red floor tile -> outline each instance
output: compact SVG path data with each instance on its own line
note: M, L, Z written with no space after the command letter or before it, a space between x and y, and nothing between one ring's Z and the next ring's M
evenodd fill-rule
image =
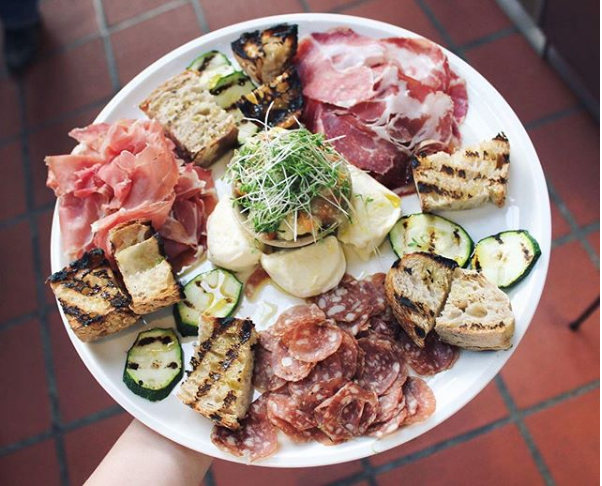
M0 255L2 255L2 278L0 278L0 292L2 305L0 305L0 323L7 320L36 311L37 303L31 236L27 221L0 230Z
M406 456L470 431L481 427L506 417L508 413L503 401L494 383L490 383L483 391L456 414L441 424L425 434L405 444L370 458L370 462L376 466L385 464L395 459Z
M571 229L569 224L563 216L557 206L552 202L550 202L551 211L552 219L552 240L566 235L570 233Z
M34 203L36 207L46 206L54 202L55 198L53 191L46 186L47 170L44 160L47 155L60 155L70 153L77 143L67 135L72 128L85 126L91 123L100 111L103 106L97 106L67 118L63 121L42 129L37 130L28 136L29 154L32 172L32 182L34 197Z
M529 417L525 421L544 460L557 484L562 485L578 484L583 486L600 484L600 444L599 440L600 418L600 402L599 389L582 396L564 402L544 411Z
M132 421L132 417L126 413L122 414L82 428L69 433L64 436L67 462L71 484L83 484L92 473L123 432Z
M42 51L49 51L89 36L98 32L98 28L93 0L80 0L76 1L68 0L48 0L40 4L43 21Z
M364 3L356 7L342 10L341 13L369 18L393 24L407 29L430 39L441 44L443 43L438 33L416 2L409 0L403 0L395 2L384 0L375 0L373 1Z
M7 485L33 485L56 486L60 485L60 480L58 463L56 456L54 441L48 440L41 443L0 458L0 484Z
M569 107L576 106L577 102L574 96L550 67L541 59L522 36L516 34L470 50L466 54L468 62L484 76L498 89L518 115L523 122L528 122Z
M579 224L584 225L600 220L600 138L598 125L587 113L579 113L545 125L530 132L534 144L536 148L546 175L551 181L553 186L568 207Z
M71 342L57 310L50 312L49 322L53 356L60 357L54 359L54 367L58 391L61 416L62 422L70 422L115 405L116 403L102 388L93 377L80 359Z
M572 332L568 327L569 322L577 317L599 294L599 273L578 241L553 249L550 268L545 289L534 319L520 346L501 372L517 405L522 408L531 406L541 401L590 382L599 378L600 330L598 312L585 322L579 332Z
M326 485L361 471L362 467L360 461L355 461L348 463L321 467L300 469L294 468L272 468L258 467L251 470L246 466L215 459L212 465L212 471L218 486L228 486L236 484L243 484L247 486L262 486L266 485L283 486L303 486L307 485L318 486Z
M532 460L528 449L515 426L510 425L472 440L379 476L377 479L379 486L396 486L403 484L459 486L485 484L489 486L525 485L534 486L543 483L535 464Z
M426 0L426 3L430 8L437 19L443 26L455 44L460 46L467 43L511 26L512 24L495 2L491 2L479 0L458 0L451 2L436 0ZM470 25L467 29L467 19L471 19Z
M21 153L21 144L19 140L4 146L0 146L0 162L4 176L0 178L0 220L5 219L19 215L25 212L27 208L25 193L25 179L23 169L23 161Z
M352 0L305 0L310 10L314 12L328 12L334 9L338 10L342 8L346 5L356 3Z
M586 238L594 250L599 256L600 254L600 231L596 231L592 233Z
M19 107L18 92L15 82L10 78L5 77L4 79L0 79L0 105L2 108L0 111L0 139L2 139L17 135L21 129L21 117Z
M213 30L247 20L268 16L290 13L298 13L303 12L300 1L294 0L266 1L262 0L230 0L226 2L222 0L199 0L203 8L209 27Z
M191 5L186 5L121 31L114 33L111 37L121 83L125 84L142 70L175 48L201 35L200 29L193 9ZM152 37L153 43L138 42L140 38Z
M42 266L42 275L45 277L50 276L51 272L50 259L50 244L51 228L53 213L53 209L48 210L43 212L36 217L39 238L38 243L38 249ZM55 303L54 295L49 285L45 285L46 301L47 303L51 304Z
M130 0L126 1L120 0L103 0L103 5L107 23L110 26L139 15L149 11L171 1L172 0Z
M6 418L3 422L0 431L0 445L4 446L47 431L51 426L51 412L45 375L42 342L40 326L37 321L33 320L0 331L0 365L4 371L1 375L0 382L1 389L10 392L4 393L0 405L2 416Z
M28 123L34 125L50 118L54 118L90 104L111 94L112 88L108 72L103 44L101 40L96 40L42 60L32 66L25 77L25 89Z

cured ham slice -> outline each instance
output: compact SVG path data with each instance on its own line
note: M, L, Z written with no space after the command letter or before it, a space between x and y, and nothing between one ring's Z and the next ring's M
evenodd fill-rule
M210 171L184 164L174 153L174 145L165 135L161 126L157 122L141 120L122 120L111 124L101 123L70 131L70 135L80 143L71 155L52 156L45 158L49 171L47 184L59 199L59 213L64 251L72 258L76 258L93 247L102 248L108 256L112 254L107 240L109 231L118 224L136 219L149 220L164 239L166 253L177 270L190 262L204 250L206 219L217 202Z
M449 150L461 143L459 125L466 116L468 101L465 83L450 67L447 57L441 48L428 40L419 38L404 38L374 39L360 35L349 29L337 29L324 33L315 33L301 40L296 58L296 64L303 83L306 100L303 120L310 130L323 133L352 164L371 173L379 181L391 188L406 186L411 182L410 162L415 151L424 149L424 143L435 143Z

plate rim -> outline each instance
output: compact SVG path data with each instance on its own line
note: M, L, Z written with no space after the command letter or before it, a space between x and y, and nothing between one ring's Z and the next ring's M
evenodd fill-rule
M510 105L494 86L475 69L454 53L436 43L454 63L462 65L480 80L480 84L495 94L501 102L521 136L537 178L543 182L538 192L543 218L540 222L545 238L540 244L542 251L537 270L543 277L534 284L537 298L530 301L524 312L526 324L525 331L510 349L505 360L497 360L486 368L493 376L483 384L474 384L462 398L447 408L446 416L436 420L432 418L417 428L417 432L396 441L379 450L369 446L357 447L338 456L326 455L327 461L314 456L313 461L283 462L276 460L277 455L252 464L253 466L283 468L324 466L343 463L368 457L401 445L428 432L454 415L463 408L493 380L511 357L520 344L531 323L542 296L548 273L551 245L551 216L549 196L541 163L531 140L524 126ZM206 43L239 31L255 29L266 23L321 21L330 22L342 27L351 24L359 24L389 33L396 31L399 36L424 37L402 27L375 20L355 16L325 13L296 13L258 18L230 25L193 39L166 54L145 68L114 95L97 116L93 123L104 121L112 110L121 103L123 99L136 90L143 81L167 63L200 42ZM166 427L131 400L102 371L82 350L91 344L79 341L70 328L58 300L57 306L66 331L80 358L88 370L105 391L130 415L161 435L183 446L219 459L242 464L250 464L241 458L227 454L216 448L212 449L193 447L179 431ZM54 208L51 231L50 250L52 273L61 269L62 265L53 246L60 236L58 199ZM359 438L357 442L368 439Z

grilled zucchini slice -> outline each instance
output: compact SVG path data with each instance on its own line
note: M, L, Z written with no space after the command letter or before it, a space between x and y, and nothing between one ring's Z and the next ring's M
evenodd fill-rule
M271 127L290 128L297 125L303 109L303 99L301 82L295 67L291 68L276 78L268 85L262 85L240 99L236 104L245 117L252 119L260 126L264 123Z
M474 246L473 241L465 230L459 225L443 217L428 213L418 213L401 218L392 229L389 234L389 239L392 247L397 256L401 258L407 253L424 252L433 253L453 260L459 265L464 267L469 260Z
M201 79L201 83L208 89L212 89L222 78L235 72L235 68L231 64L230 60L223 54L217 51L213 50L198 56L186 69L197 72Z
M123 377L124 383L133 393L151 401L158 401L167 397L183 376L182 349L176 334L172 329L164 328L155 328L140 333L128 352Z
M182 336L197 336L199 324L203 316L216 317L227 317L233 314L241 297L243 285L232 273L222 269L215 269L199 275L184 287L185 299L173 308L178 330Z
M473 268L483 273L487 279L502 289L512 287L528 275L536 262L541 255L541 251L538 242L525 230L502 232L479 241L476 246L471 260L471 264Z
M215 102L224 109L228 110L233 107L238 100L243 96L251 92L255 89L255 86L247 75L241 71L235 71L235 72L222 76L218 79L210 90L210 92L214 97Z

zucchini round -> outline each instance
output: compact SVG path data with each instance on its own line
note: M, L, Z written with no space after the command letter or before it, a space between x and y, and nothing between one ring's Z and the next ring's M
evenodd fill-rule
M418 213L403 217L394 225L389 234L389 239L394 252L400 258L409 253L424 252L433 253L453 260L459 265L464 267L469 260L474 246L473 241L465 230L459 225L443 217L428 213Z
M181 379L183 375L182 349L177 336L173 330L168 328L155 328L150 330L141 332L132 346L128 351L123 377L124 383L133 393L151 401L158 401L167 397L175 386Z
M504 289L515 285L528 275L541 254L540 248L536 240L525 230L516 230L514 231L506 231L484 238L478 242L471 260L471 267L482 272L489 281Z
M212 89L220 79L230 74L235 72L235 68L231 64L228 58L223 54L217 51L210 51L203 54L194 59L187 69L198 72L201 78L201 83L208 89Z
M185 298L173 308L178 330L182 336L198 336L198 327L203 315L223 318L233 314L241 297L243 285L232 273L222 269L214 269L197 276L184 287Z

